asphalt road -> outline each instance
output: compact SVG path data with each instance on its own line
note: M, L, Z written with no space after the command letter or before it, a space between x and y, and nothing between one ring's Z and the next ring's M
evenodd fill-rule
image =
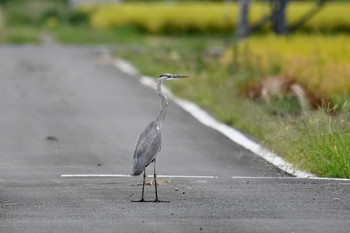
M242 232L350 232L350 182L346 181L296 179L289 176L250 152L235 144L219 133L202 125L187 113L170 101L167 119L162 129L163 147L157 161L158 173L164 175L193 176L213 176L217 178L179 178L160 178L159 197L171 203L134 203L130 201L140 199L142 177L62 178L61 174L130 174L135 140L147 123L155 117L159 110L159 99L154 90L144 87L137 78L124 74L102 58L98 48L52 46L0 46L0 233L74 232ZM145 196L149 200L154 199L153 186L147 186Z

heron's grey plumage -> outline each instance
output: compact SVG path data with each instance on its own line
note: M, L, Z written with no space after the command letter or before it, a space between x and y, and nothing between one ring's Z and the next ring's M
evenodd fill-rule
M155 159L157 154L161 149L161 133L159 125L153 120L145 129L138 138L137 140L133 157L134 164L133 165L133 170L132 174L137 176L141 174L150 163Z
M158 202L156 177L155 166L156 157L158 153L161 149L161 128L162 124L165 119L168 107L168 101L166 97L162 92L162 83L167 80L187 77L187 75L181 75L165 73L160 75L157 81L157 91L159 96L161 100L161 108L159 114L155 120L148 124L141 134L138 138L136 142L133 158L133 164L132 175L137 176L144 172L144 176L142 193L142 197L140 201L144 201L143 197L144 192L145 178L146 177L145 172L146 167L151 163L154 162L154 177L155 185L156 201Z

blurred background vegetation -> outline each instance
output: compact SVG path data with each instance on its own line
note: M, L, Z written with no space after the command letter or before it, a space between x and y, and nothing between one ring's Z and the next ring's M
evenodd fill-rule
M350 42L350 2L313 0L305 1L289 1L286 11L287 30L283 33L273 33L273 25L271 15L273 11L273 0L259 0L251 1L247 20L249 33L244 38L238 37L242 8L242 1L219 0L213 1L201 1L169 0L147 1L125 0L118 4L84 4L72 8L72 1L64 0L0 0L0 43L22 44L26 43L43 44L43 35L49 34L59 42L90 45L107 44L112 47L116 58L126 59L138 67L142 74L156 77L162 72L187 73L193 76L185 82L176 82L169 85L176 94L195 102L220 120L241 130L253 138L279 154L299 168L321 176L350 178ZM299 25L301 19L306 19Z

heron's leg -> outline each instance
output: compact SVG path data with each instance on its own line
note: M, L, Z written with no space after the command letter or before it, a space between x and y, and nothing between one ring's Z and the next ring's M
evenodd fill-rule
M169 203L169 201L160 201L158 198L157 187L157 183L156 176L157 178L156 171L156 167L155 169L156 165L156 160L154 160L154 175L155 191L155 195L156 197L154 202L159 202L157 203L161 202L165 203Z
M156 175L156 167L155 169L156 165L156 160L154 160L154 179L155 189L155 193L156 199L155 197L155 202L159 202L157 190L157 186Z
M146 169L144 169L143 182L142 191L142 195L140 200L138 201L131 201L134 202L145 202L144 197L144 189L145 185L146 173Z
M144 190L145 184L146 180L145 182L146 176L146 167L144 170L143 180L142 195L141 200L139 201L144 201Z

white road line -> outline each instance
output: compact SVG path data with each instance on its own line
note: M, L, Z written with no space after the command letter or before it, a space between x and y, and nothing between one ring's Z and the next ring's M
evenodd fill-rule
M134 66L127 62L123 60L119 59L115 61L114 65L119 69L125 73L132 75L137 75L138 73L138 71Z
M131 177L131 175L119 174L63 174L59 176L62 178L83 178L87 177L85 178L100 177Z
M215 176L194 176L178 175L157 175L157 177L166 178L182 178L197 179L216 179L219 177ZM151 174L149 177L153 177Z
M131 175L121 174L63 174L59 176L62 178L91 178L98 177L102 178L115 177L122 177L120 178L132 177ZM176 178L195 179L216 179L219 177L215 176L196 176L178 175L157 175L157 177L162 178ZM151 178L154 176L152 175L148 175L149 178Z
M346 181L350 182L350 179L340 178L332 178L314 177L258 177L240 176L232 176L231 179L248 179L265 180L269 180L269 179L273 180L280 179L280 180L285 179L298 179L315 180L321 180L338 181Z
M316 180L343 181L350 182L350 179L340 178L333 178L311 177L262 177L240 176L231 176L231 179L240 179L261 180L276 180L293 179L297 179ZM123 174L63 174L59 176L62 178L116 178L114 177L121 178L128 178L132 177L131 175ZM200 176L180 175L157 175L158 178L170 178L191 179L217 179L220 177L216 176ZM146 177L150 178L153 178L153 175L149 175Z

